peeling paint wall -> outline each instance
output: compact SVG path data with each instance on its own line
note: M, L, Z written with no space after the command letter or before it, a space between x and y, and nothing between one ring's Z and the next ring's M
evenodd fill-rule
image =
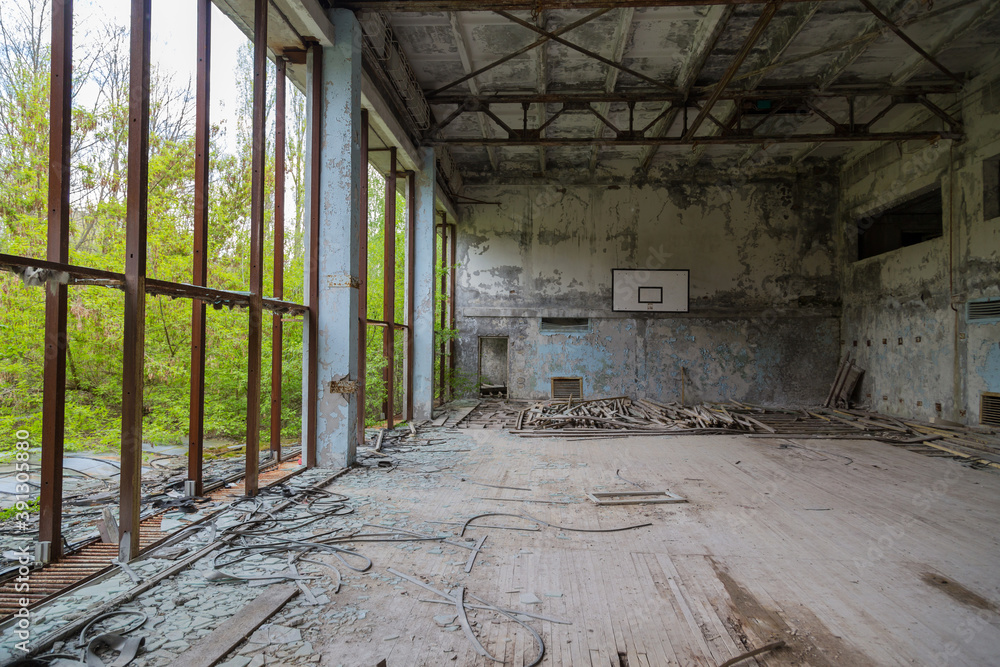
M708 401L733 399L768 404L814 404L824 399L836 367L840 339L837 241L835 231L837 198L836 171L809 164L797 172L777 173L749 180L705 174L703 179L628 187L524 183L467 187L469 197L501 204L468 206L459 225L457 310L459 338L456 364L473 378L478 367L479 336L509 336L509 385L511 398L548 398L551 376L582 376L585 396L625 395L670 400ZM611 307L612 268L690 269L691 312L686 314L615 313ZM539 331L541 317L590 318L590 332L552 334Z
M889 145L847 165L842 176L842 241L845 248L843 270L844 352L851 354L866 371L858 398L871 408L890 415L923 419L937 417L969 424L978 424L981 391L1000 392L1000 324L966 323L965 302L982 297L1000 297L1000 218L987 219L984 213L984 163L1000 155L1000 67L968 83L960 107L967 137L962 143L943 141L931 145L908 142ZM942 187L943 211L943 237L854 262L858 232L867 226L867 214L895 204L938 183Z

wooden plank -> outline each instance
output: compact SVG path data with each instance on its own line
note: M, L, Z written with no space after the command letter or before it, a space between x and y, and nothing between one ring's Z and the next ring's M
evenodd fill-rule
M838 367L838 369L833 383L828 393L828 395L823 405L826 407L832 407L832 404L836 395L837 390L845 371L849 358L849 357L843 360Z
M586 492L587 497L596 505L607 506L641 504L684 503L688 502L686 498L677 495L666 491L645 491L643 492L632 492L610 493ZM618 497L624 497L620 500L613 500Z
M280 610L300 590L294 585L270 586L259 596L202 640L194 647L185 652L178 657L177 664L182 664L188 667L212 667L221 661L230 651L244 640L268 619Z

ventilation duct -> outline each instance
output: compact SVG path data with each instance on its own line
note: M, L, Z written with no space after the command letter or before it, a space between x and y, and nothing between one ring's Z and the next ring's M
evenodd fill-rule
M967 302L967 322L1000 322L1000 299L985 299Z
M582 398L582 378L576 377L559 377L551 379L551 394L553 399L560 400L567 400L571 398Z
M981 408L980 423L984 425L996 426L1000 426L1000 393L991 393L983 392L981 396L980 406Z

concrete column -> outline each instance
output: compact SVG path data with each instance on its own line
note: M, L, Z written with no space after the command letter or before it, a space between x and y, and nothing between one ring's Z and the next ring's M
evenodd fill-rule
M422 164L416 179L415 195L416 217L415 223L414 276L415 289L414 342L414 373L413 392L414 419L431 419L433 406L434 318L434 306L435 200L436 173L434 152L432 148L420 148Z
M328 13L335 27L336 45L323 49L322 75L324 84L322 90L319 229L319 310L317 396L317 464L321 467L344 467L354 462L357 444L356 420L359 413L353 381L358 380L358 278L360 171L364 167L360 153L361 29L352 11L338 8Z

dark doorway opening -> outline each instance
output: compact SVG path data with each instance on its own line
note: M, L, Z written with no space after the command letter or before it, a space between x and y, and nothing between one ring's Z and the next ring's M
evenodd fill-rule
M484 396L497 396L508 397L508 337L504 336L479 337L479 386L480 394Z

